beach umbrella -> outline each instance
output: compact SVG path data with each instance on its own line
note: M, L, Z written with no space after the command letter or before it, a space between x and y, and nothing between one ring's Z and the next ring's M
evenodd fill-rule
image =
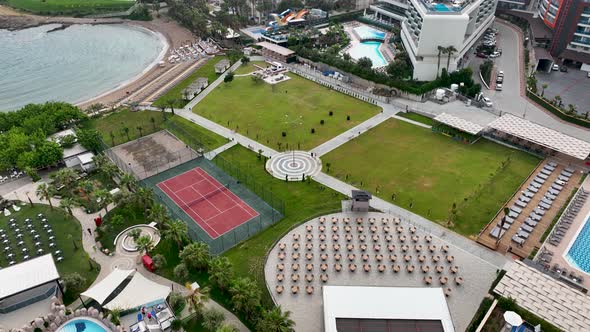
M523 322L522 317L521 319L520 315L515 312L511 311L506 311L503 316L507 324L511 325L512 326L520 326Z

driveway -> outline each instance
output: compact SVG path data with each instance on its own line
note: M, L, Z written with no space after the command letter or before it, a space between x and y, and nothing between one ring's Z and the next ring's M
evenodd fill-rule
M587 72L576 69L568 68L568 72L553 71L549 73L543 72L537 72L536 75L540 91L543 83L548 85L547 89L545 89L545 97L552 99L557 95L561 96L563 104L566 109L568 104L572 104L576 106L576 112L583 115L590 110L590 79L587 75Z

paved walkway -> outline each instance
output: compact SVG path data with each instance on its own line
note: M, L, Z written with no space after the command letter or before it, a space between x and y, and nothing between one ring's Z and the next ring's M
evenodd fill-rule
M205 153L204 157L209 160L212 160L214 157L223 152L238 144L235 140L233 140L224 145L219 147L216 149Z
M72 208L73 215L80 223L82 230L82 240L84 249L94 261L100 265L101 269L93 285L103 279L112 271L116 268L131 269L135 268L139 271L147 278L163 285L170 286L174 290L187 295L188 290L183 286L146 270L141 263L138 253L127 253L118 251L114 256L107 256L98 250L94 236L88 234L87 229L91 229L93 235L96 229L94 218L104 214L104 209L94 214L87 214L80 208ZM3 196L8 199L26 200L27 195L35 203L47 204L47 201L40 201L35 194L37 186L43 182L33 183L29 182L19 188L15 189L10 193ZM236 316L213 300L209 300L204 307L209 308L214 308L222 311L225 315L226 321L237 327L241 331L250 331ZM82 303L78 299L68 307L72 308L76 308ZM52 199L51 201L54 206L59 206L60 199ZM109 210L113 208L114 204L110 204Z
M184 110L192 111L192 109L212 91L218 86L222 83L227 74L236 70L241 65L241 61L238 61L230 67L226 72L222 74L212 83L203 91L200 93L185 106Z

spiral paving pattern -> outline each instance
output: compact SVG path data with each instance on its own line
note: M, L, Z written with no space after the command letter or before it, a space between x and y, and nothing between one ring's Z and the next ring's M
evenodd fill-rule
M322 166L321 161L316 157L312 157L309 152L301 151L292 151L290 152L285 152L274 155L267 162L266 169L270 174L279 179L285 180L287 176L288 181L301 181L305 174L305 177L317 175L321 170Z

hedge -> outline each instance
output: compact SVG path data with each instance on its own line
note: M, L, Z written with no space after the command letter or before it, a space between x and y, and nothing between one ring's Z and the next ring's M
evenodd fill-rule
M562 332L562 330L525 309L517 305L515 301L511 299L500 297L498 301L497 307L501 308L504 312L507 311L513 311L520 315L523 320L534 326L541 324L541 330L544 332Z
M481 322L485 316L487 312L493 303L494 299L487 297L485 297L482 301L474 317L470 323L470 324L466 330L466 332L475 332Z
M590 129L590 121L566 114L560 109L556 107L540 96L527 89L527 96L533 100L547 110L561 119L565 121L585 127Z

